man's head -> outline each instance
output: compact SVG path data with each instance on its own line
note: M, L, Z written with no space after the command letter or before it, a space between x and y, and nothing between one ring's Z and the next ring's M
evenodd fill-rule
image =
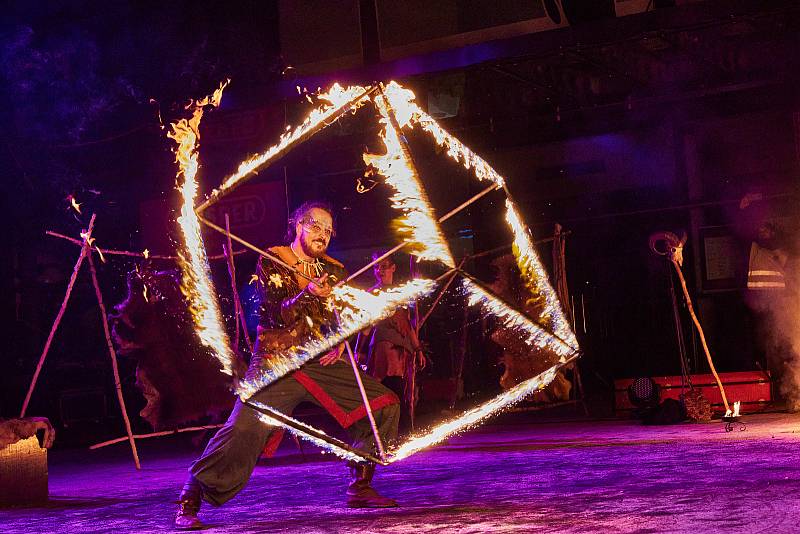
M332 208L328 204L318 201L311 201L303 204L296 209L289 218L288 238L295 246L308 256L314 258L321 257L326 251L331 239L335 234Z
M388 286L393 284L393 277L396 269L396 265L392 257L393 256L388 256L373 266L373 273L376 280L381 286ZM373 261L382 256L385 252L375 252L372 256Z

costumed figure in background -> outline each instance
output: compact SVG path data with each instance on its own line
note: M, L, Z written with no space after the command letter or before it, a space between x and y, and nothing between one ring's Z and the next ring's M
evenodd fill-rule
M405 308L398 308L393 315L364 331L359 339L368 338L369 342L366 360L367 373L378 380L403 400L400 413L400 433L412 430L413 423L412 416L416 402L415 375L417 369L424 369L426 362L416 331L412 325L409 310ZM390 255L373 266L376 283L370 290L374 291L392 286L397 265ZM373 261L384 254L376 252L372 256Z
M791 214L793 207L777 201L765 199L763 193L749 193L742 198L739 206L742 216L739 225L747 238L751 239L747 279L747 302L756 315L757 339L764 353L764 361L779 389L778 393L787 403L787 407L794 412L800 410L800 334L796 324L800 314L800 302L797 291L798 255L790 237L797 232L796 228L792 229L787 223L794 218Z
M346 278L347 273L341 263L325 254L334 232L332 209L322 202L307 202L295 210L289 220L289 245L273 247L268 251L311 278L313 282L266 258L260 258L257 266L259 311L257 341L247 374L253 376L269 363L270 354L327 334L335 325L335 315L329 304L332 285ZM262 423L258 412L237 400L230 416L225 424L210 441L202 455L191 465L188 478L179 499L180 507L174 526L183 529L203 528L197 516L202 499L217 506L231 499L245 486L268 439L277 428ZM358 448L374 452L376 445L352 367L341 360L342 346L279 379L253 396L254 400L289 415L304 400L324 408L349 432ZM381 439L388 443L396 439L399 414L399 398L373 378L361 375ZM377 493L370 485L376 464L349 462L350 484L347 490L347 506L352 507L394 507L396 502Z

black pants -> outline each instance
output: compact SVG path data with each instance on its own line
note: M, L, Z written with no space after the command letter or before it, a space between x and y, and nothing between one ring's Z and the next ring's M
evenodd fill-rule
M341 361L324 367L314 360L300 370L280 379L251 398L289 415L300 402L310 401L326 409L350 434L356 447L375 453L376 445L351 365ZM260 413L237 400L233 410L225 424L209 442L201 457L192 464L189 471L202 487L204 500L216 505L225 503L241 491L250 477L265 443L276 428L260 421ZM361 377L370 402L382 442L387 444L396 438L399 418L399 402L398 397L374 379L361 373Z

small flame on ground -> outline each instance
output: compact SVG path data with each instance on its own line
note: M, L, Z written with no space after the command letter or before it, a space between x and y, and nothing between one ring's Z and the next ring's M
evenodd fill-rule
M730 409L726 410L725 417L739 417L740 415L740 407L741 401L737 401L733 403L734 408L732 412Z

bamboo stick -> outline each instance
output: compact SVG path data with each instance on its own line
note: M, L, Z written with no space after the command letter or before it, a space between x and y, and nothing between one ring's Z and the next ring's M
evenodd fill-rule
M182 428L174 430L165 431L143 434L136 434L132 437L136 439L141 439L171 435L187 432L221 428L223 424L218 424L214 425L198 426ZM93 450L114 444L123 442L128 440L129 436L124 436L89 446L89 450Z
M121 383L116 355L111 338L108 324L106 311L95 268L92 256L88 254L88 262L93 285L100 310L103 327L108 349L112 364L112 368L114 379L114 383L127 435L129 440L136 469L140 470L141 466L136 445L122 392Z
M20 418L24 417L26 412L34 389L45 360L50 348L53 338L63 316L77 277L78 273L90 247L89 243L94 226L96 215L92 214L88 227L81 245L81 251L72 272L65 295L50 331L43 350L41 354L20 413Z

